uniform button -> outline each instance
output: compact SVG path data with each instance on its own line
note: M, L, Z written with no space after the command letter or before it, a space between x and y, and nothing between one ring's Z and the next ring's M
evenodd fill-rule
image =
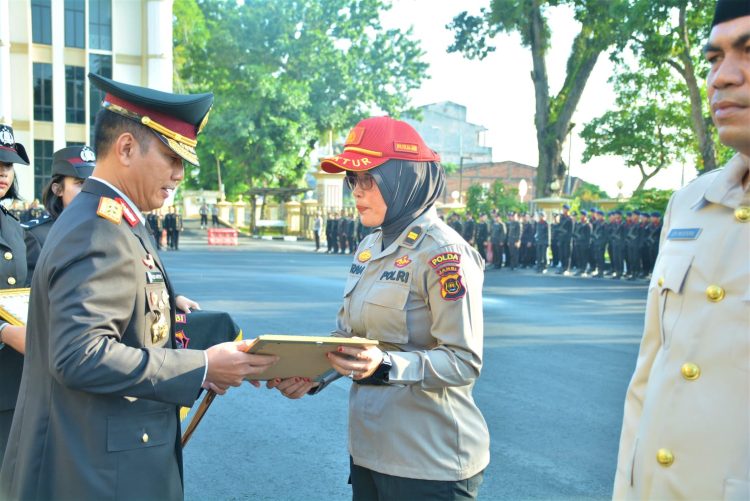
M710 285L706 290L706 295L709 300L713 302L719 302L725 297L725 293L724 289L719 286L715 285Z
M691 363L686 363L682 365L681 370L682 376L687 380L695 380L699 378L701 373L700 367L698 365Z
M666 449L659 449L656 456L657 462L661 465L665 467L671 466L674 461L674 455L670 450Z
M750 206L740 206L735 209L734 214L736 219L740 222L746 222L750 221Z
M13 258L13 254L10 252L8 251L4 253L4 259L7 260L11 260Z
M149 435L146 433L144 433L141 438L142 442L144 443L148 443L149 439Z
M16 284L16 280L13 276L7 278L7 283L10 285L14 285Z
M659 287L663 286L664 282L664 278L662 277L660 277L657 282L657 283Z

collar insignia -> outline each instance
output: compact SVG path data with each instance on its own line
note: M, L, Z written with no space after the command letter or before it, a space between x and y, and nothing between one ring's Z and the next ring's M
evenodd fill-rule
M398 268L403 268L405 267L412 262L408 255L405 255L395 260L394 265Z
M367 249L363 251L357 256L357 260L362 263L366 262L370 260L372 256L372 251L371 253L370 249Z

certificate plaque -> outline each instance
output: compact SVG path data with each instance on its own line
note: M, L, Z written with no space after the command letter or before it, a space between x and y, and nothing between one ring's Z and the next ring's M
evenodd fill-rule
M348 346L364 348L378 345L378 341L364 338L305 336L283 335L261 335L253 341L249 348L248 353L275 355L279 357L278 362L262 373L246 378L252 380L269 380L277 378L306 377L318 382L332 368L326 354L337 350L338 346Z
M0 290L0 319L12 325L19 326L27 325L30 288L18 288L16 289L4 289Z

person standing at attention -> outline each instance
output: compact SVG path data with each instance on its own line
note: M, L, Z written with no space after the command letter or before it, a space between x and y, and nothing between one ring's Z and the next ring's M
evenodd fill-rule
M636 366L626 396L614 490L614 499L706 499L750 500L750 58L750 3L746 0L718 0L709 37L704 51L709 67L706 85L711 114L721 142L738 152L723 168L704 173L672 196L664 216L659 251L649 286L644 331Z

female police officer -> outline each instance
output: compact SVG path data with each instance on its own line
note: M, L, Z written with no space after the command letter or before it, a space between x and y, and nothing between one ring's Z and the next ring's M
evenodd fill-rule
M44 190L42 199L47 213L22 225L26 231L25 236L27 255L28 277L30 279L45 240L54 222L71 201L79 194L83 183L91 174L95 166L96 157L92 149L87 146L70 146L57 151L53 154L52 178Z
M13 325L0 321L0 464L6 447L16 401L22 371L25 334L25 327ZM4 289L22 287L26 286L27 270L23 231L18 221L0 204L0 288ZM23 146L15 141L12 128L7 125L0 124L0 200L18 198L18 186L13 165L15 163L29 165L29 159Z
M380 348L363 349L343 347L328 356L335 371L354 380L350 393L349 450L351 457L351 480L354 499L473 499L477 495L483 472L489 461L489 437L486 424L472 397L472 388L481 370L483 337L482 290L484 264L477 252L439 218L433 205L444 187L444 173L437 156L410 125L385 116L363 120L348 134L343 154L323 160L321 168L328 172L348 171L346 180L353 193L363 226L381 227L362 241L351 264L334 335L365 337L380 340ZM268 382L289 398L298 398L308 392L317 392L326 385L295 378Z

